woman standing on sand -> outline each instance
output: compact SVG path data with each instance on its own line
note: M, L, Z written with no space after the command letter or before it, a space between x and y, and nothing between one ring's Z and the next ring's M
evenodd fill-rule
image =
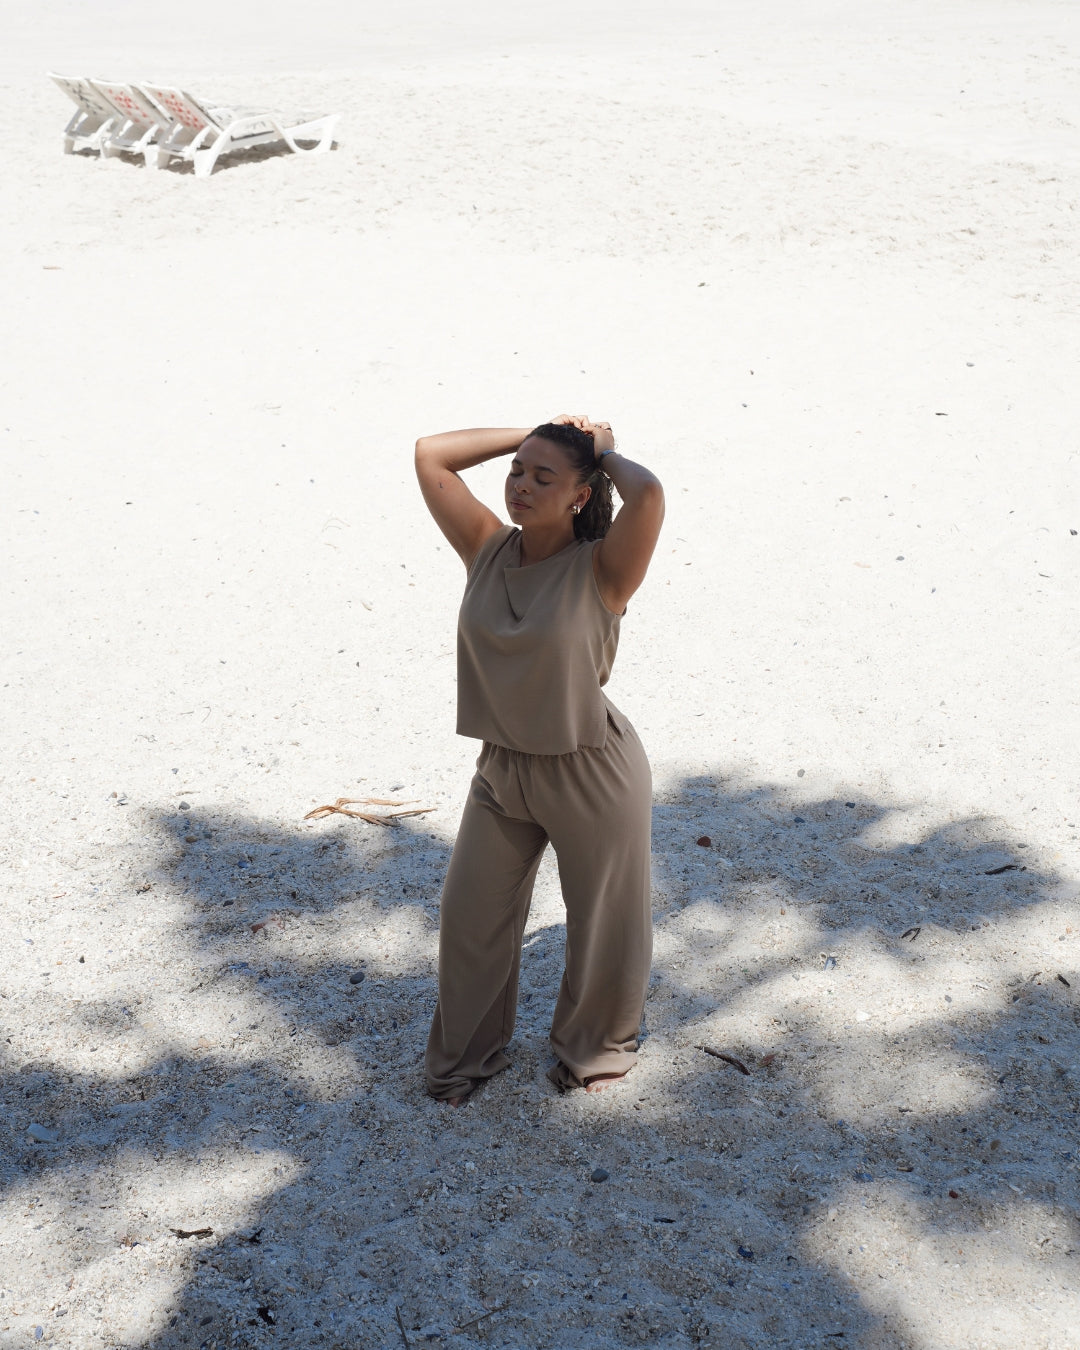
M432 1096L457 1106L483 1081L509 1065L504 1052L514 1029L522 938L539 860L549 840L555 849L567 913L565 968L550 1033L557 1061L548 1074L559 1087L596 1091L627 1073L635 1059L651 958L650 864L651 774L633 726L602 694L616 653L620 616L645 577L665 512L662 488L653 473L617 453L610 425L566 414L534 429L461 430L419 439L415 470L433 518L468 569L458 633L458 733L483 742L445 882L441 904L438 1001L426 1052L427 1087ZM513 455L505 487L508 527L464 486L461 471L503 455ZM610 483L617 488L624 504L613 521Z

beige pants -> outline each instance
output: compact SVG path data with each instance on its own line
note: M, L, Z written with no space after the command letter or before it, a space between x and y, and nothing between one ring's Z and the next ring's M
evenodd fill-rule
M428 1042L426 1062L428 1092L439 1099L463 1095L510 1064L504 1052L514 1030L522 939L539 861L549 840L555 849L566 910L565 967L549 1037L558 1062L552 1077L563 1086L580 1086L592 1076L625 1073L635 1060L651 957L650 854L651 775L646 755L632 726L622 733L609 721L606 746L559 756L528 755L485 743L480 754L444 885L441 906L438 1001Z

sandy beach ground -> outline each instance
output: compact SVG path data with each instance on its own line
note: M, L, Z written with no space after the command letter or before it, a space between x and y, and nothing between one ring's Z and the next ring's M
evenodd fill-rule
M1080 852L1077 427L1080 10L1056 0L494 5L318 3L268 16L265 5L154 7L47 1L6 11L0 77L5 145L0 217L2 522L0 1031L0 1347L659 1347L1057 1350L1080 1346ZM558 1096L543 1075L563 937L555 866L544 863L527 937L513 1067L454 1114L425 1098L419 1067L433 1001L439 889L476 747L454 736L454 625L462 570L423 513L410 462L415 436L451 426L534 423L565 409L612 420L623 447L662 476L670 510L653 571L629 612L610 693L636 724L654 762L656 959L639 1067L604 1097ZM342 113L333 154L233 157L209 178L59 152L68 109L48 70L185 84L212 99ZM304 822L313 806L368 795L433 808L390 829L341 816ZM473 476L498 506L500 467Z

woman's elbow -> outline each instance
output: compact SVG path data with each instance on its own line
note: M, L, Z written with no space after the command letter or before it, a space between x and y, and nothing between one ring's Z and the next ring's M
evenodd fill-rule
M648 480L641 484L639 500L642 507L662 519L665 511L665 494L661 483L655 476L650 473Z

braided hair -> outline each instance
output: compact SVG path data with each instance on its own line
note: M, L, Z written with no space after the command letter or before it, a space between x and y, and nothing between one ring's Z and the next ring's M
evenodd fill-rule
M577 474L579 484L587 484L591 489L591 496L573 520L574 535L577 539L589 541L603 538L610 528L613 516L613 501L610 481L596 463L593 436L572 425L566 424L545 423L535 428L530 434L558 446L563 450Z

